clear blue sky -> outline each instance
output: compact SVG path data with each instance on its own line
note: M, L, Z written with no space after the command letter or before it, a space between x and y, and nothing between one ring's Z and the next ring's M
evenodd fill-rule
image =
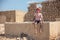
M27 11L28 2L30 1L34 1L41 2L45 0L0 0L0 11L7 10L20 10Z

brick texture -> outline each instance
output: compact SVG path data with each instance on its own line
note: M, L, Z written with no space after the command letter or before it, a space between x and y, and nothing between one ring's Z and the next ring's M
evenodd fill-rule
M60 18L60 1L58 0L54 1L48 1L40 3L42 4L42 11L44 18L45 21L56 21L55 17L56 18Z

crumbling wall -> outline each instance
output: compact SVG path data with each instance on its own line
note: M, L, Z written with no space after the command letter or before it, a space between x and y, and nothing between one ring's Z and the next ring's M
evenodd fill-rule
M58 0L54 1L48 1L40 3L42 4L42 11L44 18L45 21L56 21L55 17L56 18L60 18L60 1Z
M28 8L28 12L25 14L24 21L33 21L35 11L36 7L36 5L37 4L33 3L31 4L30 4Z
M15 22L15 11L1 11L0 14L0 23L9 22Z

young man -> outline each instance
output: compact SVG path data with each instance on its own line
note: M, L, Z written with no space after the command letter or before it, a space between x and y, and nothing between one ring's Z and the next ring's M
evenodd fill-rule
M41 26L42 28L41 24L42 25L43 21L43 16L41 12L40 14L40 9L38 7L36 10L36 14L35 12L34 17L35 26L35 30L36 34L39 32L41 32ZM35 25L38 24L41 25L39 26ZM40 23L40 24L39 24L39 23Z
M36 24L37 22L37 24L43 20L43 16L41 12L40 14L40 9L38 8L37 7L36 12L34 15L35 20L34 20Z

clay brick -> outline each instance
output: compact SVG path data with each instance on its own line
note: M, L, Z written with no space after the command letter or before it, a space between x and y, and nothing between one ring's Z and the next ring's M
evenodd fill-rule
M59 3L60 5L60 1L59 0L56 0L52 1L48 1L40 3L42 4L42 10L43 16L45 21L56 21L55 17L56 18L60 18L60 10L59 12L60 8L59 10L60 6Z

